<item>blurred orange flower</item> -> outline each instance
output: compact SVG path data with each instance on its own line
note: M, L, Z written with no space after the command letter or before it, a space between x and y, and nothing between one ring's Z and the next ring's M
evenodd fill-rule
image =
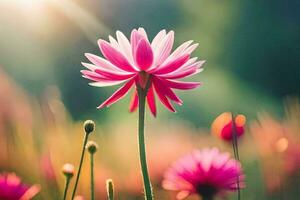
M232 113L230 112L225 112L221 114L213 121L211 128L212 133L218 137L226 141L230 141L232 140L233 132L233 128ZM243 135L245 130L246 117L244 115L240 114L236 116L234 120L235 129L237 134L237 137L239 137Z
M288 182L289 179L293 179L295 175L299 175L300 165L300 127L299 123L300 119L300 106L298 100L289 100L286 109L286 118L282 120L275 119L266 113L259 116L259 120L251 125L250 128L251 133L257 145L259 154L261 158L262 166L268 192L279 191L283 183Z

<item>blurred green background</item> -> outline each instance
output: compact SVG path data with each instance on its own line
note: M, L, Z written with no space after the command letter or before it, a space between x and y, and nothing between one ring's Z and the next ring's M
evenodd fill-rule
M193 79L203 81L203 87L188 93L181 94L185 104L179 108L177 115L163 114L173 118L183 118L192 122L196 125L208 125L215 116L221 112L229 110L245 113L251 118L259 111L263 110L281 113L281 99L287 95L300 95L299 44L300 36L299 16L299 1L293 0L283 1L279 0L267 1L227 1L213 0L209 1L199 0L99 0L73 1L61 0L1 0L0 27L0 65L30 93L39 96L49 84L58 86L61 91L63 100L74 119L82 119L92 115L99 119L105 119L108 113L106 109L98 112L95 108L116 88L102 89L89 87L87 81L81 78L79 71L83 68L79 62L85 61L84 52L100 54L96 42L99 38L106 38L117 30L121 30L128 36L133 28L143 26L152 38L161 29L175 30L175 41L177 45L187 40L192 39L201 44L194 55L207 60L204 72ZM110 113L119 112L126 113L124 106L128 104L128 98L110 109ZM158 113L165 113L165 109L161 107Z
M215 117L226 110L245 114L249 120L256 118L257 113L264 111L272 113L273 117L283 117L282 101L288 96L300 96L300 1L294 0L253 1L189 0L28 0L0 0L0 67L27 92L32 99L42 99L47 91L55 86L59 89L63 102L71 116L72 120L78 121L92 118L108 127L114 127L115 122L134 124L135 116L131 117L128 113L129 96L108 109L99 110L95 108L110 95L118 87L104 88L89 87L87 80L82 78L80 72L83 67L80 63L86 60L84 53L100 54L97 44L97 39L102 38L107 39L109 34L114 36L116 30L120 30L128 36L133 28L144 27L151 38L162 29L175 30L175 46L191 39L201 44L193 55L207 61L204 71L191 79L204 82L201 88L187 92L178 92L184 101L183 106L177 108L177 114L170 113L160 105L158 112L158 120L167 127L171 125L166 121L179 121L192 127L193 132L195 128L205 127L206 133ZM266 198L263 183L259 159L254 159L251 153L252 158L244 157L248 188L243 192L247 200ZM295 199L298 194L290 192L287 188L286 193ZM252 140L248 140L248 147L253 148ZM64 130L64 134L69 134L69 125ZM273 197L269 199L285 199L280 196ZM80 133L77 141L82 142ZM52 131L46 127L45 132Z

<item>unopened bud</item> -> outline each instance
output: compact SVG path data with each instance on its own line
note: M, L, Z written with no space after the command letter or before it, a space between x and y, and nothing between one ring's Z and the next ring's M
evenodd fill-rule
M84 123L84 129L87 134L88 134L94 131L95 129L95 125L94 121L90 120L86 120Z
M80 195L76 195L78 196L75 196L74 200L84 200L86 199L82 196Z
M74 173L75 169L74 171L74 166L71 164L67 163L63 165L62 171L65 176L69 177L73 177Z
M108 200L114 200L114 187L112 179L108 179L106 182L106 186L107 192Z
M97 143L93 141L89 141L86 146L86 149L90 152L88 153L93 154L97 151L98 147Z

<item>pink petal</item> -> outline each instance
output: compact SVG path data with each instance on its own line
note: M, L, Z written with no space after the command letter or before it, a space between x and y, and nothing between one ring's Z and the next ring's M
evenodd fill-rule
M183 70L185 70L193 68L197 68L198 69L203 67L203 66L206 62L205 60L201 60L197 62L194 61L194 59L190 59L189 61L176 71Z
M134 74L132 74L126 75L115 72L115 73L104 71L99 69L95 69L95 71L96 73L101 75L111 80L123 80L131 78L134 76L136 75Z
M190 59L180 68L179 69L185 68L185 67L193 65L197 60L199 58L196 57L194 57Z
M96 81L108 80L109 79L105 77L92 71L86 70L81 70L80 72L87 78L91 80Z
M175 71L174 71L168 74L174 73L178 73L178 72L187 70L191 68L201 68L206 61L203 60L196 62L198 58L196 57L194 57L188 60L188 61Z
M187 48L183 53L186 54L190 54L197 48L199 44L197 43L195 44L194 44Z
M165 80L162 80L168 87L176 89L185 90L193 89L201 85L201 83L197 82L183 82L171 80L163 79Z
M103 40L99 40L98 43L100 47L100 49L102 53L105 57L108 60L114 65L125 71L130 72L135 72L134 68L132 67L128 61L121 52L114 48L107 42Z
M94 64L86 63L82 62L81 64L90 70L95 72L95 70L99 70L110 73L116 73L120 75L134 75L134 73L129 73L122 71L118 70L114 70L100 66L92 65Z
M116 81L104 80L106 81L97 82L99 81L95 82L89 83L89 85L97 87L104 87L117 85L122 83L128 80Z
M205 62L206 61L200 61L195 63L188 65L185 64L181 67L175 71L167 74L158 75L156 76L162 77L168 79L177 79L193 75L198 73L204 70L201 68Z
M168 98L172 100L176 103L180 105L182 105L182 100L178 97L177 96L165 83L164 85L164 82L157 78L153 77L153 82L155 85L160 91L163 95L168 97Z
M163 93L157 86L157 85L153 83L154 87L155 90L160 100L163 104L167 108L171 111L173 112L177 112L176 111L172 105Z
M138 97L137 90L135 89L133 94L132 97L130 104L129 109L130 112L134 112L138 107L138 103L139 103Z
M152 49L155 51L155 50L160 43L166 35L166 31L165 30L161 30L154 38L151 44Z
M135 29L134 29L131 34L131 43L132 51L132 55L135 55L135 52L137 48L139 41L144 37Z
M179 68L189 60L189 56L190 55L186 54L171 61L165 65L160 67L156 70L155 69L154 74L160 74L158 75L165 74L166 74L176 70Z
M98 68L100 68L95 65L88 63L81 62L82 65L88 69L92 71L93 71Z
M111 36L109 36L109 40L112 47L116 49L119 49L120 48L118 42Z
M198 73L202 71L202 69L188 69L190 70L186 70L181 72L181 71L177 73L164 75L158 76L161 77L168 79L178 79L186 77L197 74Z
M99 67L109 70L113 71L117 71L126 73L125 71L121 69L116 66L113 65L108 61L98 56L92 54L86 53L85 55L88 59L91 62L98 67Z
M149 43L146 39L141 39L138 44L135 53L135 59L137 64L140 68L140 69L145 71L146 70L152 65L153 59L153 53L151 47Z
M109 106L116 102L122 98L126 95L133 84L135 82L134 79L132 79L129 81L120 88L114 93L104 102L99 106L98 105L98 109L100 109L104 107Z
M148 41L148 37L146 32L144 28L140 27L139 29L138 27L138 31L143 37L144 38Z
M118 81L114 80L110 80L105 77L101 76L102 75L97 74L94 72L86 70L81 70L81 74L82 73L84 78L94 81L96 82L89 83L90 85L98 87L103 87L117 85L126 81L126 79L124 80Z
M147 94L147 100L148 106L150 110L154 117L156 117L157 112L156 109L155 97L153 89L153 88L152 84Z
M194 41L190 40L186 42L185 42L178 47L176 49L166 60L163 64L170 61L171 60L173 60L175 58L183 55L184 51L184 50Z
M174 32L172 31L170 31L164 39L157 48L154 53L155 53L155 65L157 66L163 63L170 54L171 51L173 46L174 40Z
M131 78L136 75L131 75L115 77L112 74L101 72L102 74L87 70L81 70L81 72L83 75L83 77L91 80L97 82L101 82L98 84L92 83L92 85L97 85L97 86L102 85L104 84L100 84L102 83L106 83L104 85L111 84L114 85L114 83L120 83L125 81ZM100 86L102 87L104 86Z
M180 191L176 196L176 197L178 200L182 200L186 198L190 195L190 192L188 191Z
M134 62L133 63L133 58L131 46L129 40L127 38L122 32L118 31L117 30L116 34L119 45L122 51L127 58L128 58L129 62L133 64Z

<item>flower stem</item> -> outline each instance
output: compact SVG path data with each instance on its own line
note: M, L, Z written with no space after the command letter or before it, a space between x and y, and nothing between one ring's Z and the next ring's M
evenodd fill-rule
M66 198L68 190L71 177L70 176L66 176L65 187L64 189L63 200L66 200Z
M79 167L76 179L75 184L72 195L72 200L73 200L75 196L78 183L81 171L82 166L85 153L85 147L87 143L88 139L88 137L89 133L87 131L84 136L83 145L81 155L79 166Z
M90 187L91 192L90 190L91 194L91 200L94 200L95 199L94 190L94 154L91 153L90 156L90 160L91 170L90 168L91 172L90 170L91 176L91 182L90 186L91 188Z
M206 196L208 197L203 197L203 200L213 200L213 196Z
M141 169L142 171L144 185L145 199L148 200L153 200L153 195L152 188L149 175L148 172L147 166L147 162L145 146L144 128L145 116L145 105L147 93L150 83L149 79L145 89L139 86L137 87L139 100L139 115L138 132L139 152Z
M232 115L232 131L233 133L232 142L234 154L236 160L240 161L239 155L238 144L238 139L235 121L235 116L233 112ZM237 176L237 187L238 191L237 189L238 200L242 199L241 198L240 186L239 181L239 176Z

